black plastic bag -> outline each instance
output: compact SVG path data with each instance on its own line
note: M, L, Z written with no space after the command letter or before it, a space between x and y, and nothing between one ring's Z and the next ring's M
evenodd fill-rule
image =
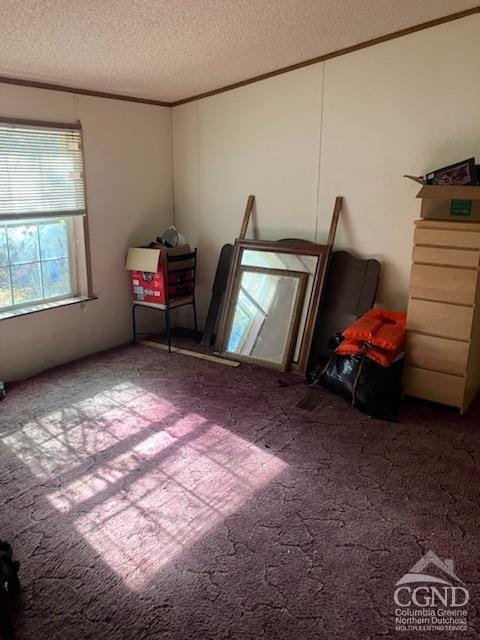
M320 374L317 381L323 386L334 393L352 402L355 382L357 378L364 355L344 356L333 355L329 360L327 365Z
M320 358L318 363L313 367L307 371L306 375L307 381L313 384L316 383L324 370L325 366L326 358ZM333 352L340 345L344 338L341 333L333 333L328 342L328 348ZM340 390L332 389L333 392L341 394Z
M397 417L398 407L402 393L401 382L403 363L403 358L397 360L388 367L384 367L365 357L358 373L353 394L353 406L374 418L395 421Z
M401 396L401 378L403 363L403 358L396 361L389 367L384 367L362 355L343 356L334 354L316 380L322 386L350 401L352 405L364 413L374 418L394 421L397 417L398 406Z
M18 577L18 573L20 565L18 561L13 559L12 547L6 542L0 540L0 637L3 640L14 640L14 630L11 615L10 607L13 598L17 596L20 590L20 583Z

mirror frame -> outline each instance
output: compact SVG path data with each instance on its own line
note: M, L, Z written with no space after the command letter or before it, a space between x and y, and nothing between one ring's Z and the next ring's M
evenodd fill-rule
M240 265L236 271L232 294L228 301L225 323L225 339L221 356L227 358L280 370L285 372L290 364L303 306L309 273L301 271L244 265ZM239 295L242 278L244 273L256 273L281 277L289 277L299 280L295 294L290 321L288 326L284 349L281 362L276 362L266 359L230 351L227 350L229 337L232 329Z
M317 315L323 290L328 263L332 248L330 243L323 245L307 241L274 241L242 240L236 239L234 248L233 258L229 275L225 299L216 344L216 350L224 354L226 345L226 335L228 314L234 289L236 275L241 263L243 252L247 250L290 254L295 255L318 257L314 274L311 292L308 303L307 311L298 358L297 362L291 362L290 369L299 373L305 374L308 365ZM297 341L292 341L295 348Z

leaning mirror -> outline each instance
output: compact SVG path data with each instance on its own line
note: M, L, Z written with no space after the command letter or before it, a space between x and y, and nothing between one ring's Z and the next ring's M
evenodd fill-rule
M232 292L227 309L223 355L235 359L254 363L283 371L287 369L291 360L300 321L308 278L308 274L302 271L253 266L240 265L236 271Z
M273 251L262 251L254 249L244 249L241 253L240 264L248 266L261 266L270 268L283 269L289 271L298 271L306 274L306 287L295 344L292 357L292 364L299 362L300 354L305 330L310 301L314 284L318 260L317 255L306 255Z
M294 337L294 345L288 369L304 374L307 369L315 324L329 257L332 245L321 245L305 241L293 240L271 241L245 240L237 240L231 266L225 304L217 338L217 350L222 353L233 353L227 350L231 327L233 294L237 295L239 271L245 268L258 268L282 270L290 274L299 272L303 273L306 280L305 293L300 312L300 317ZM229 323L227 337L227 318ZM240 360L241 356L234 359Z

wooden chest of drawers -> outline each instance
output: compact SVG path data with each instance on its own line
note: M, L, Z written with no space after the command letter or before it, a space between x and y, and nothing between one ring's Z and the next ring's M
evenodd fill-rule
M406 363L404 377L404 394L458 407L462 413L474 398L480 386L480 223L469 223L428 220L416 221L407 323Z

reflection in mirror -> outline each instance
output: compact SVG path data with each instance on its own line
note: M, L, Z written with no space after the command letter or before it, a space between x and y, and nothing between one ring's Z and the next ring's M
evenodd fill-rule
M283 370L287 368L290 362L303 304L308 275L306 272L261 267L241 266L238 271L227 326L225 354L235 354L237 358L259 363Z
M313 275L315 273L318 257L310 255L301 255L297 254L272 251L243 249L241 258L241 265L291 270L305 272L309 273Z
M291 270L304 272L308 275L303 307L302 306L298 335L294 349L293 361L297 362L299 358L312 290L319 257L315 255L305 255L273 251L269 251L254 249L243 249L241 256L240 265Z

